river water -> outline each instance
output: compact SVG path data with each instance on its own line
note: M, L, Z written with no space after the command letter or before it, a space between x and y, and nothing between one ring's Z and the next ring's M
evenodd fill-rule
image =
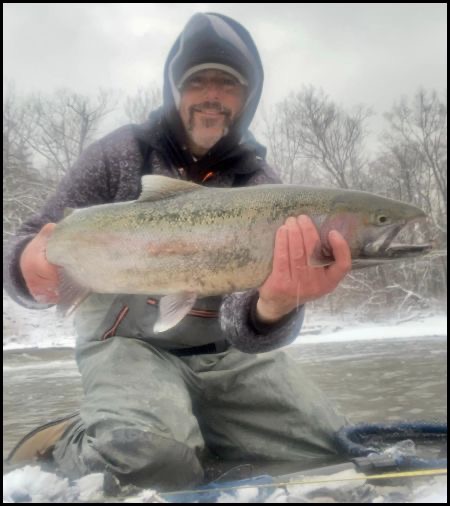
M446 369L447 359L447 346L445 337L418 338L341 342L293 345L288 348L298 363L326 393L333 404L354 423L363 422L391 422L401 420L424 420L436 422L446 422L447 416ZM4 458L22 436L39 425L77 410L82 397L81 381L74 359L74 350L69 348L29 349L4 352L3 411L4 415L3 436L3 454Z

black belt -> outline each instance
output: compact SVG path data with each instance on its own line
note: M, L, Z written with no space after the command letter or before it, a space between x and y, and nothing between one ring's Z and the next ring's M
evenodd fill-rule
M171 353L176 356L186 356L207 354L220 353L227 350L231 345L226 341L219 341L221 342L211 343L200 346L185 348L167 350Z

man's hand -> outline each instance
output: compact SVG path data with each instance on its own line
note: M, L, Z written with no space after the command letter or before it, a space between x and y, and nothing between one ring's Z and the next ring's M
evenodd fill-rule
M27 245L23 251L20 260L20 268L28 289L35 300L42 303L55 304L59 302L58 289L59 284L57 267L48 262L45 254L47 242L53 231L56 225L55 223L47 223L39 232Z
M276 237L272 272L259 290L259 299L257 305L257 314L262 321L268 323L277 321L297 307L333 291L339 283L351 269L351 253L347 243L340 233L334 230L329 233L329 241L333 251L335 262L329 266L321 267L309 265L308 261L311 257L317 244L320 240L316 227L308 216L302 215L297 218L291 217L286 220L285 224L278 229Z

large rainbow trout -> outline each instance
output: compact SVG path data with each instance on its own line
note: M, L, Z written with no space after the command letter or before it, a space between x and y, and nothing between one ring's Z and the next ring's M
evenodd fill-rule
M327 237L330 230L338 230L348 242L352 256L352 268L365 267L425 253L430 250L430 244L394 244L393 240L406 225L426 216L422 210L414 206L365 192L278 184L236 188L207 188L193 183L160 176L144 176L139 200L121 203L106 204L75 210L58 223L48 243L46 254L49 262L59 266L61 279L60 294L63 311L73 308L89 293L147 294L162 295L159 318L154 331L164 331L178 323L189 311L197 298L240 291L261 286L271 271L276 231L289 216L308 214L316 224L321 240L311 261L312 265L324 265L334 262Z

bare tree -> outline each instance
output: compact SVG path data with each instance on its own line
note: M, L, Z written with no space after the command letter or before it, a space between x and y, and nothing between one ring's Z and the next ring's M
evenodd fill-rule
M55 184L45 180L40 173L34 166L32 152L29 147L28 140L33 129L34 119L24 99L17 94L13 83L8 83L5 90L3 106L3 238L4 246L25 218L37 211L44 201L54 188Z
M92 142L101 121L105 116L114 110L115 106L113 93L109 91L99 90L95 100L66 89L58 90L53 96L36 95L29 99L28 106L33 113L35 118L34 129L26 140L34 152L42 156L53 169L55 179L59 180L75 161L88 144Z
M151 86L144 88L139 88L135 94L130 96L127 96L125 100L125 104L124 108L127 119L134 123L144 123L148 118L150 112L162 105L162 94L161 89L152 84Z
M68 90L61 90L50 96L39 95L21 98L17 94L13 83L9 83L4 94L3 118L3 239L7 241L16 231L24 219L36 212L53 192L61 178L88 144L93 141L96 130L102 118L112 110L113 92L100 91L97 97L93 100ZM43 158L50 173L44 174L44 167L36 168L39 164L39 158Z
M269 119L265 118L267 140L271 151L277 159L282 162L286 182L293 182L295 172L301 164L309 163L310 172L323 174L326 182L345 188L363 186L365 161L363 154L363 144L366 134L365 122L372 115L371 111L362 106L357 107L353 113L348 113L336 105L321 91L317 91L311 86L296 94L292 94L284 101L276 106L275 112Z
M389 195L415 204L421 207L427 212L434 227L431 230L431 239L441 254L440 256L430 256L428 262L423 268L428 269L427 284L429 288L428 293L438 294L446 291L447 266L446 261L447 235L447 106L444 98L440 98L436 91L427 91L421 88L411 101L404 97L385 116L388 121L388 127L383 134L384 152L377 162L381 165L380 171L391 183ZM417 284L421 278L417 276L414 290L425 293L424 286L420 289Z
M387 153L400 170L397 171L402 188L408 192L408 197L414 202L427 208L432 215L434 221L443 233L446 227L447 205L447 106L435 91L428 92L422 89L415 95L411 105L405 97L385 116L389 123L389 128L384 134L383 138Z
M299 125L292 113L290 97L284 101L274 106L268 111L264 109L262 112L263 132L268 148L268 160L276 169L283 181L288 184L311 184L320 185L323 181L323 179L311 162L302 152L300 148L299 137L296 133Z
M32 128L32 123L22 100L16 93L15 85L10 81L6 87L4 95L3 106L3 170L7 175L17 168L23 167L29 167L31 164L31 154L26 144L26 140Z
M335 185L345 188L358 188L415 204L424 209L432 218L436 226L430 237L439 248L444 249L446 244L445 224L446 220L446 179L446 107L433 93L419 92L411 108L405 100L388 115L389 124L381 151L371 161L365 154L366 121L372 113L362 105L349 113L340 108L321 92L309 87L296 94L292 94L272 111L263 115L265 131L271 162L281 167L283 182L320 185ZM373 269L352 272L334 293L312 304L315 307L342 314L348 312L358 317L386 318L387 316L406 317L414 311L431 310L445 303L446 281L446 262L441 250L435 255L409 262L383 265ZM418 230L410 240L416 241Z

